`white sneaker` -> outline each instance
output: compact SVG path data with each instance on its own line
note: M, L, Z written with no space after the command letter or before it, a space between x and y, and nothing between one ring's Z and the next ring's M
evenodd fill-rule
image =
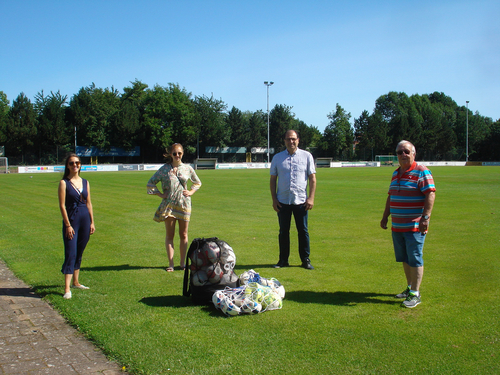
M76 285L71 286L71 288L80 289L86 290L90 288L86 286L82 285L84 284L79 284L81 285L75 286Z
M71 299L72 297L72 293L70 292L68 292L64 294L63 297L65 299Z

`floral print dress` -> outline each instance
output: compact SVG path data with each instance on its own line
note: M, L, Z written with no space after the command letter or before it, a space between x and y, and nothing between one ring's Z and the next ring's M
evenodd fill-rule
M178 167L174 167L170 164L163 165L150 179L147 184L147 190L148 194L162 193L157 186L160 181L163 193L168 193L168 197L163 199L154 216L153 220L160 222L164 221L169 217L173 217L180 220L189 221L191 213L191 197L182 195L184 190L191 190L186 187L189 179L192 183L191 189L198 190L202 185L200 180L191 166L181 163Z

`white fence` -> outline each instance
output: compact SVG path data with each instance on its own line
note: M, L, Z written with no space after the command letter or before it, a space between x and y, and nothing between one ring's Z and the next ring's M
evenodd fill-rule
M83 165L81 171L86 172L103 171L107 172L112 171L156 171L164 164L103 164L101 165ZM270 163L216 163L216 169L270 169ZM18 167L18 173L48 173L55 172L64 173L64 166L27 166L25 167ZM352 162L342 161L340 162L330 162L330 168L349 167L381 167L380 162ZM435 161L419 161L418 163L428 167L441 166L465 166L467 162L451 161L445 161L441 162ZM500 162L484 162L480 165L487 166L500 166ZM189 164L194 168L195 164Z

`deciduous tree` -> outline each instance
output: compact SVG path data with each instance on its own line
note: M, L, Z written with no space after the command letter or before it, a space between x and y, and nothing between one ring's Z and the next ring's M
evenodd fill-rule
M287 130L293 129L295 122L295 115L291 111L293 107L282 105L276 104L274 108L270 112L269 129L270 127L270 147L275 149L275 153L279 152L285 148L283 138Z
M35 96L35 107L37 111L37 121L38 133L37 146L39 153L39 161L42 165L44 158L44 154L49 155L56 153L61 147L66 150L69 148L65 147L70 143L74 135L74 130L66 123L67 96L61 94L59 90L55 93L51 92L49 96L45 96L42 91ZM57 161L50 158L45 158L48 163Z
M6 153L21 154L23 164L25 161L28 153L32 154L34 150L33 146L37 135L36 120L36 114L32 103L22 92L13 102L13 104L9 112L6 129L7 136Z
M93 82L92 85L80 89L79 92L72 97L69 106L69 123L77 128L77 141L78 145L87 146L94 146L107 151L111 145L109 137L110 128L114 117L120 106L120 97L119 92L113 88L97 88Z
M226 146L230 139L231 133L231 129L226 126L225 119L225 112L227 105L222 100L213 98L213 96L209 97L203 95L195 97L194 103L196 110L198 127L200 154L201 157L206 146L221 147Z
M238 147L246 147L250 138L249 129L248 119L243 115L242 111L233 106L225 118L226 125L231 131L231 135L230 140L228 143L229 146Z
M354 139L354 132L349 121L351 117L351 114L346 112L337 102L335 112L331 112L327 117L331 120L325 129L323 135L322 152L326 155L341 159L349 159L351 156Z
M7 95L2 91L0 91L0 145L4 145L6 141L6 136L7 118L9 110L9 102L7 98Z

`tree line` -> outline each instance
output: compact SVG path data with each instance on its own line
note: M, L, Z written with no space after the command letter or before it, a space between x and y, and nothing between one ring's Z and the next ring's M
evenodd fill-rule
M93 146L106 151L115 146L129 151L139 145L141 154L132 160L128 157L119 158L113 162L162 162L165 148L177 141L184 145L186 161L191 161L197 157L218 156L205 153L205 147L245 147L249 153L252 147L267 148L268 117L265 111L242 111L234 107L229 110L225 102L212 96L194 96L176 83L164 87L156 84L153 88L136 79L121 92L114 88L98 88L93 84L82 88L69 99L58 91L47 95L42 91L36 95L33 102L22 93L10 104L5 94L0 90L0 146L5 145L5 156L13 160L9 164L59 164L67 151L74 151L74 145ZM394 155L395 146L402 138L412 141L417 149L417 160L466 160L467 127L469 160L500 161L500 122L470 111L466 106L460 106L451 98L440 92L409 96L402 92L390 92L377 98L372 114L366 110L351 122L351 114L338 104L327 116L329 122L323 132L296 117L291 106L276 104L269 114L269 145L277 152L283 149L282 135L290 128L300 132L300 147L311 151L315 157L330 157L336 160L373 160L376 155ZM225 155L225 161L245 161L245 154ZM258 155L253 155L254 161L258 161ZM99 162L111 161L105 158Z

